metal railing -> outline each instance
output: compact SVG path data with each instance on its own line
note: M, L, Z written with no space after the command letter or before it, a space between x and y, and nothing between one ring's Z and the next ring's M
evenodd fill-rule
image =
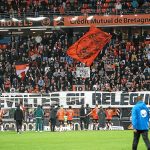
M93 9L92 8L90 12L72 11L66 11L65 13L61 13L58 11L52 12L54 11L43 11L35 12L31 11L31 10L26 12L22 12L18 13L19 12L10 13L6 12L2 13L0 13L0 19L5 19L14 17L18 18L33 17L45 16L43 17L59 16L57 15L65 16L63 15L67 16L72 15L77 16L84 15L88 14L86 15L106 15L104 14L113 15L119 15L123 14L123 15L140 14L150 14L150 8L145 8L147 9L142 8L140 9L133 10L135 9L128 10L124 9L119 12L114 12L111 10L106 10L106 12L104 13L100 11L101 12L97 12L97 10Z

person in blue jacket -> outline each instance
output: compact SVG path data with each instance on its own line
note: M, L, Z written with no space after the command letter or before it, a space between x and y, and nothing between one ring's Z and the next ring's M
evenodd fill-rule
M146 145L148 150L150 150L150 142L148 137L149 123L150 114L149 116L149 110L145 103L142 101L142 97L140 96L138 96L136 100L137 101L136 105L132 108L132 124L134 131L134 137L132 146L132 150L137 150L137 149L138 144L139 140L141 134Z

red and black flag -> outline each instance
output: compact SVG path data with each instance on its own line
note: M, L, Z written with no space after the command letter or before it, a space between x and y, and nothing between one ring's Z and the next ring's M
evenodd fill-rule
M71 57L81 62L87 64L85 65L90 66L99 53L103 50L104 46L109 42L110 42L112 36L109 34L97 28L92 26L89 31L76 42L67 50L67 54Z

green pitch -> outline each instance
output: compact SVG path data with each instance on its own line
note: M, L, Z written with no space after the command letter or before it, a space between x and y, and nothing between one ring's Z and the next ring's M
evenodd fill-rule
M131 148L133 136L133 132L131 131L70 131L72 132L66 131L68 132L53 132L55 133L47 132L41 132L43 133L37 132L23 132L22 134L18 134L15 132L0 132L0 150L130 150ZM141 139L140 140L138 149L140 150L144 150L146 149L145 145Z

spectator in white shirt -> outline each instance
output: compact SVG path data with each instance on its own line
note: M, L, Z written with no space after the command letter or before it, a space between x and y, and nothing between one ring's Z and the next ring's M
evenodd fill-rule
M117 2L115 6L116 12L116 14L120 14L122 10L122 4L119 2Z

